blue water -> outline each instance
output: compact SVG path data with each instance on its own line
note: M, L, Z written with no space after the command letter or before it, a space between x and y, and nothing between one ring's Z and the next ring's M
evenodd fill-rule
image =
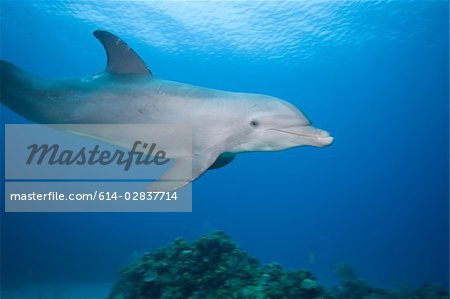
M414 286L428 280L448 287L449 273L449 173L449 142L448 1L391 1L259 2L95 2L65 1L51 2L1 1L0 57L40 76L58 78L74 77L101 72L106 60L102 47L91 33L97 29L110 30L126 41L147 63L157 77L220 89L273 95L290 101L304 111L316 126L328 130L335 138L334 144L326 148L297 148L282 152L241 154L227 167L209 172L193 184L193 213L1 213L1 240L2 288L13 288L28 284L113 282L122 265L131 259L133 253L154 249L180 236L190 240L217 229L225 231L244 249L264 263L276 261L287 267L310 269L324 286L336 283L332 268L337 262L345 261L351 264L362 278L382 287ZM28 123L28 121L2 106L1 123Z

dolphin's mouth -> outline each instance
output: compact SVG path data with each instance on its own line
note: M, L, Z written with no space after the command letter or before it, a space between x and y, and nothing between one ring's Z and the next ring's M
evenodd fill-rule
M320 146L324 146L328 145L332 143L334 138L330 136L330 135L327 131L320 129L315 128L311 126L301 126L303 127L298 127L290 129L278 129L272 128L268 130L276 131L287 134L295 135L304 138L312 139L312 140L315 144Z

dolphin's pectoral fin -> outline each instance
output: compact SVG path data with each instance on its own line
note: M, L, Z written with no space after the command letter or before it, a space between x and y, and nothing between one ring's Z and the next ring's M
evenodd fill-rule
M228 153L223 153L217 157L217 158L213 164L208 168L208 170L215 169L223 167L227 165L233 161L236 155L235 153L230 153L226 152Z
M96 30L93 34L102 44L106 52L108 61L107 62L106 71L117 74L123 74L121 75L129 74L152 75L151 71L147 67L140 57L124 42L112 33L105 31L100 30Z
M159 180L149 184L145 187L146 191L151 192L165 192L170 191L181 188L193 180L191 173L192 165L192 157L182 157L176 159L169 170L167 170Z
M207 171L210 166L216 161L217 155L200 155L192 157L186 157L176 158L175 161L169 170L167 170L164 174L158 181L151 183L145 186L146 191L151 192L165 192L175 190L180 188L188 184L200 176ZM187 175L187 170L191 170L191 176Z

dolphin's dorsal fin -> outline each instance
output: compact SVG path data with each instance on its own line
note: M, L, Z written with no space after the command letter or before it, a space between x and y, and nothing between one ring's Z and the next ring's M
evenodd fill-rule
M106 71L117 74L134 74L147 75L151 76L152 74L140 57L124 42L119 38L113 34L109 32L100 30L97 30L92 34L100 41L104 48L106 52L107 56L107 62Z

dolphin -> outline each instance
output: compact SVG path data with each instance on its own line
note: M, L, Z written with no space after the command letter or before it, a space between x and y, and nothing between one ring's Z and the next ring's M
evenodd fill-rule
M174 155L175 160L171 169L164 174L160 181L151 184L147 189L168 191L180 188L196 179L209 169L220 168L230 163L238 153L261 151L277 151L302 146L310 146L323 147L331 144L333 139L328 132L314 127L304 114L292 104L278 98L266 95L223 91L155 78L150 70L139 56L122 40L110 32L99 30L92 33L104 47L107 58L106 68L103 72L82 78L59 80L46 79L33 75L6 61L0 60L0 102L32 122L45 124L189 124L192 129L192 156ZM192 166L192 175L181 180L172 180L180 169L188 164ZM128 132L118 132L109 142L120 145Z

